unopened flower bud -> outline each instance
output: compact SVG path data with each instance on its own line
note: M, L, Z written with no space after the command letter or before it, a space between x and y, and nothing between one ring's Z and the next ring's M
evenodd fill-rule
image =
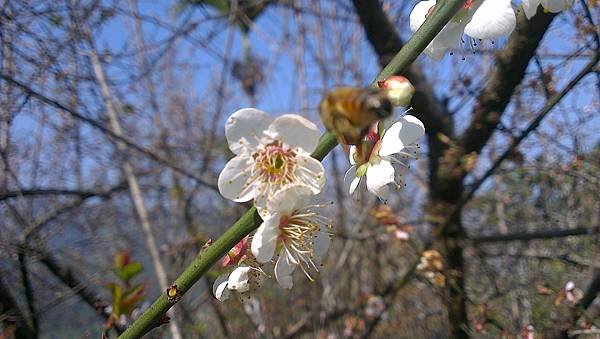
M410 102L415 91L415 89L408 79L402 76L392 76L387 79L382 81L378 81L378 85L379 87L388 91L388 97L394 106L401 106L405 107L409 106Z

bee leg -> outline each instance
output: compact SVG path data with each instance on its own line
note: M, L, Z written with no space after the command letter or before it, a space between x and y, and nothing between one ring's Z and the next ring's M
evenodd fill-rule
M354 156L354 160L357 166L359 166L369 161L364 157L368 156L368 153L370 146L365 140L360 140L356 145L356 149L355 147L356 152Z
M357 133L356 129L347 119L343 118L338 118L333 120L334 131L336 131L337 138L339 143L346 145L351 144L349 145L355 144L356 140L361 136Z

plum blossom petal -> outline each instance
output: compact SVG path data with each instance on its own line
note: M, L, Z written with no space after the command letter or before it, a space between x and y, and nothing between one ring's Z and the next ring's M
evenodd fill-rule
M356 146L352 145L351 145L349 149L349 153L348 155L350 164L353 165L357 164L356 163L355 158L356 150Z
M358 187L360 183L360 179L359 177L355 177L352 181L350 185L349 192L350 194L354 194L354 193Z
M268 131L274 139L279 139L291 147L298 147L309 153L313 152L318 144L320 136L320 132L317 126L310 121L298 115L291 114L287 114L276 118L270 126Z
M463 34L479 39L487 39L509 34L514 29L516 22L516 18L509 0L480 0L478 1L468 2L462 10L449 22L446 25L430 43L427 47L424 52L434 59L439 59L443 57L446 50L459 46ZM410 28L414 32L422 25L432 9L437 3L433 0L418 2L410 15Z
M277 242L277 238L279 234L279 214L273 214L272 218L267 218L259 227L253 237L251 245L251 250L256 259L260 263L264 263L270 261L274 254Z
M276 279L281 286L286 289L292 289L293 285L292 273L297 265L294 261L293 257L289 256L286 251L282 251L275 265L275 271L274 269Z
M438 60L442 58L447 50L456 48L460 44L464 29L465 23L461 23L449 22L432 41L426 48L425 53L433 59Z
M368 191L369 191L377 196L382 200L386 201L389 196L389 189L388 184L394 182L394 174L395 172L393 167L389 161L383 160L376 164L371 164L368 169L366 175L366 183Z
M427 0L425 1L421 1L415 5L409 17L410 25L411 30L414 32L424 23L431 8L436 4L436 0Z
M272 119L264 112L260 110L252 108L244 108L233 113L226 122L225 127L225 134L231 151L236 154L239 154L247 147L255 148L259 143L259 139L268 128Z
M471 19L465 27L464 32L471 37L481 39L489 39L510 34L514 29L516 25L516 17L513 9L511 5L511 0L484 0L474 13Z
M302 185L290 185L285 187L275 194L269 204L269 208L280 215L290 215L299 207L309 205L312 199L312 191L308 186Z
M347 187L350 195L354 194L354 193L358 186L360 181L360 178L356 176L356 167L357 166L353 165L346 172L344 178L345 187ZM350 159L353 159L352 155L350 155Z
M229 275L225 274L224 275L220 275L215 281L213 285L213 295L220 301L224 301L228 299L230 294L230 292L228 288L227 289L228 281L228 276Z
M320 231L322 232L318 232L315 239L314 250L315 255L320 258L324 256L328 250L331 242L331 236L326 232Z
M317 194L323 190L325 186L325 175L324 168L321 162L314 158L308 155L297 155L297 166L294 173L299 183L303 184L311 190L313 194Z
M247 266L239 266L233 270L229 276L228 281L228 287L230 290L234 290L241 293L250 290L249 281L249 273L252 268Z
M571 6L573 2L572 0L541 0L541 3L544 8L548 11L554 13L560 12L561 11L568 10Z
M568 10L571 6L573 2L572 0L522 0L522 6L524 11L527 19L531 19L536 13L539 5L543 5L544 10L554 13L557 13L561 11Z
M527 19L531 19L536 13L537 9L541 2L541 0L523 0L522 2L522 6Z
M393 124L385 133L381 142L381 147L379 151L379 156L387 156L402 151L407 146L414 143L424 135L425 129L423 123L415 117L411 115L406 115L397 122Z
M260 282L266 274L262 269L261 266L251 254L248 252L240 262L239 266L235 267L230 273L219 276L213 285L213 294L218 300L223 301L229 298L230 292L233 291L240 293L251 293L260 287Z
M251 157L248 155L238 155L229 161L221 172L218 179L218 186L220 193L226 198L238 202L243 202L251 200L255 194L255 188L258 184L257 180L248 182L249 174L246 170L253 165Z
M425 49L425 53L433 59L441 59L446 51L447 50L458 46L466 23L450 21L430 43ZM429 0L417 3L410 15L410 27L413 33L423 24L430 11L437 2L434 0Z

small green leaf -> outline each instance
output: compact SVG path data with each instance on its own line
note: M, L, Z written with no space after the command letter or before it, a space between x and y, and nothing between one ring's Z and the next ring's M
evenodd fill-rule
M145 284L140 284L128 289L124 295L120 304L120 309L122 313L129 316L135 308L143 299L143 294L148 284L144 283Z
M112 314L113 314L118 318L120 315L120 306L122 302L123 296L123 291L121 286L114 283L110 283L106 284L106 286L109 290L111 294L112 310Z
M139 262L133 262L128 264L122 268L116 270L116 273L121 280L125 282L128 282L134 277L142 271L143 267L141 263Z

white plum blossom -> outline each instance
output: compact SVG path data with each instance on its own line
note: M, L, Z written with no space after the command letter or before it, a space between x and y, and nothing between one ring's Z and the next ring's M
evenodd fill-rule
M230 295L230 291L234 291L240 293L250 292L258 289L262 279L266 275L259 265L253 257L249 257L244 260L244 262L227 274L220 275L215 281L213 285L213 293L216 298L221 301L224 301L228 299Z
M530 19L536 14L538 6L541 5L545 10L550 12L555 13L569 9L573 2L572 0L523 0L522 4L524 12L527 18Z
M425 131L423 123L417 118L411 115L405 115L385 130L384 121L380 121L367 135L362 145L363 151L358 153L355 145L350 148L350 162L352 166L346 173L344 181L349 185L349 193L353 194L361 183L365 184L368 191L376 195L384 202L388 199L390 192L390 186L400 189L399 178L403 167L409 167L404 161L409 158L415 158L415 142L423 136Z
M279 254L274 271L276 279L281 286L288 289L293 286L292 274L298 265L311 281L309 270L313 269L318 272L317 263L326 252L330 242L330 220L321 214L322 210L326 205L313 203L314 197L310 188L303 185L289 185L276 192L266 205L271 213L260 226L253 237L251 245L252 253L260 264L272 260L276 253Z
M237 290L240 292L245 292L249 290L248 277L248 273L251 267L245 266L240 266L236 268L229 274L220 275L215 281L213 285L213 294L218 300L223 301L227 300L230 295L230 290ZM229 282L231 277L231 283Z
M426 54L435 59L442 58L446 50L458 47L464 34L474 39L489 39L507 35L511 33L514 29L516 24L516 17L513 9L511 5L511 0L467 0L464 6L430 43L425 50ZM433 10L437 0L428 0L426 1L420 1L413 9L410 15L410 28L414 32L421 26L429 15Z
M283 115L273 120L265 112L252 108L246 108L237 111L230 116L226 123L225 132L229 147L236 156L226 164L218 179L218 187L221 194L227 198L240 203L254 199L254 203L261 217L265 218L270 213L266 207L273 194L286 185L296 183L303 184L314 194L320 193L325 184L324 168L320 162L310 156L318 144L320 133L316 125L301 116L290 114Z

